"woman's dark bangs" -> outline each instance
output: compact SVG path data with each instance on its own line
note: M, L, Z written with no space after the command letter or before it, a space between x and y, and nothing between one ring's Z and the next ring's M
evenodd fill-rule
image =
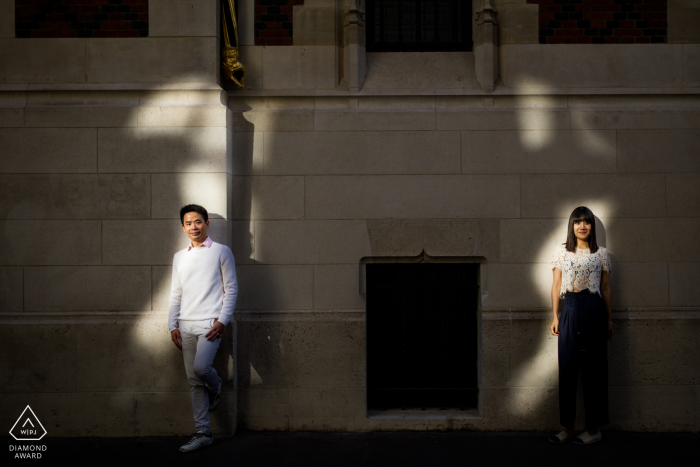
M577 208L571 215L571 222L573 223L577 222L584 221L589 224L593 224L595 221L593 214L589 209L585 208Z

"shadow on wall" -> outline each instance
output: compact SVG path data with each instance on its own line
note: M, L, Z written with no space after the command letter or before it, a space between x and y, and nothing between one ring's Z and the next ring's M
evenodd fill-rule
M210 208L211 238L232 247L238 265L252 261L251 233L243 232L233 243L229 184L232 177L225 173L235 159L234 167L244 169L252 165L252 148L232 147L231 131L222 127L201 129L197 109L179 108L193 114L180 119L179 127L128 127L135 115L125 113L122 126L113 122L109 128L79 129L92 134L100 151L95 151L97 174L58 174L40 167L35 174L3 174L0 192L0 240L6 246L0 254L3 275L19 271L24 295L19 307L3 302L2 311L18 312L3 326L7 333L0 348L7 357L0 368L3 391L0 422L11 422L30 403L51 436L183 435L192 432L193 421L187 381L180 351L172 344L167 328L167 310L173 254L187 245L187 239L180 228L179 207L193 202ZM226 384L220 409L212 413L212 429L217 435L235 432L235 321L228 325L214 364ZM223 154L205 139L218 130L226 132L226 164L216 160ZM249 192L232 201L240 205L251 200ZM55 128L52 132L73 134L75 128ZM213 165L225 168L207 173ZM91 111L85 107L65 112ZM55 157L65 157L57 148Z

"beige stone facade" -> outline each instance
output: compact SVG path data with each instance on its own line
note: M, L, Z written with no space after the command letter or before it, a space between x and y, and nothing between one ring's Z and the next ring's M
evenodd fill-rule
M365 53L363 21L348 20L365 6L352 0L309 0L294 9L294 46L253 46L253 0L240 0L239 14L242 60L246 68L246 87L239 90L219 77L218 1L150 0L150 37L128 39L14 39L14 0L0 0L0 322L3 362L0 368L0 423L9 426L29 403L52 436L122 436L188 434L192 428L189 392L179 351L171 344L166 323L172 253L187 245L179 227L178 208L187 203L204 204L212 216L212 238L233 247L241 289L235 317L215 363L227 383L224 400L213 418L213 432L224 435L237 429L350 431L452 429L499 430L549 430L558 428L556 337L549 335L551 271L548 264L553 247L564 240L567 215L578 205L588 205L598 217L599 241L611 252L615 337L609 348L611 429L643 431L698 431L700 427L700 293L700 248L695 240L700 229L700 7L693 1L669 1L668 43L648 45L537 45L537 7L520 0L492 2L498 19L495 45L479 35L474 52ZM366 383L364 264L376 258L406 259L424 253L432 257L481 262L479 405L476 411L431 411L379 417L367 414Z

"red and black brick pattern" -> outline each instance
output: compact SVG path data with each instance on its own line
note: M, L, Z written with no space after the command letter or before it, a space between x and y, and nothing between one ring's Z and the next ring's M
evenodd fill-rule
M544 44L592 43L596 44L617 43L665 43L667 39L667 0L528 0L528 3L539 4L539 43Z
M77 37L85 38L100 37L148 37L148 0L15 0L15 29L17 38L44 38Z
M293 45L293 5L302 5L305 0L255 0L255 14L254 23L255 45Z

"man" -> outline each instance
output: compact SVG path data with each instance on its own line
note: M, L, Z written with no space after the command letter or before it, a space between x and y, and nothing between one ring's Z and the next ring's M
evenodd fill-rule
M180 210L180 217L183 230L190 240L190 246L174 254L168 324L172 340L183 353L184 363L191 390L191 396L196 432L189 441L180 448L180 452L189 452L212 444L213 440L210 429L208 412L215 409L219 401L222 382L212 364L226 325L231 321L237 297L237 284L234 258L229 247L212 241L208 236L209 221L206 209L198 205L187 205Z

